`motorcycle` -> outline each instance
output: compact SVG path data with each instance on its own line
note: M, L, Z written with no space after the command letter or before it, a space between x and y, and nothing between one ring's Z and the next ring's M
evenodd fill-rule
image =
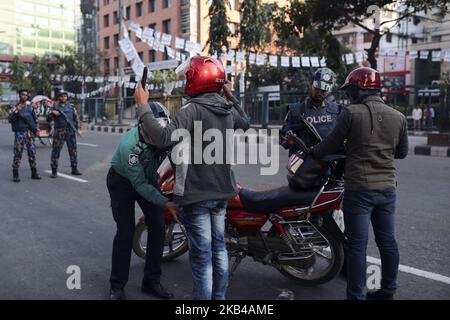
M229 259L229 273L231 278L242 260L247 256L262 264L274 267L283 275L303 285L316 285L325 283L333 279L340 271L344 262L343 245L345 238L335 219L336 213L341 207L344 189L343 180L336 180L331 173L320 186L306 190L296 190L287 186L265 191L254 191L243 188L238 184L238 195L229 201L226 214L226 242ZM183 226L175 223L169 212L165 212L166 234L163 261L173 260L188 251L188 241ZM174 178L170 160L166 158L158 170L161 190L164 195L171 200L173 194ZM145 258L146 230L144 218L140 217L136 227L133 243L134 252L141 258ZM342 156L328 157L331 171L335 170L335 161L343 158ZM290 133L291 139L300 146L305 146L301 139Z

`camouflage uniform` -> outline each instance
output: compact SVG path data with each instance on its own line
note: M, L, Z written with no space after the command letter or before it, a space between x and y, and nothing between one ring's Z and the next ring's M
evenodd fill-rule
M24 148L25 147L27 151L30 167L35 170L36 166L36 149L32 135L31 131L35 131L37 127L37 117L33 109L30 104L26 104L18 113L10 113L9 118L14 134L14 148L13 150L14 154L12 168L15 170L19 169Z
M76 110L72 104L66 103L63 107L58 103L54 105L54 109L65 114L67 119L67 122L63 115L56 116L51 113L47 116L47 121L51 122L54 119L54 129L52 150L51 157L51 169L57 169L61 149L66 141L72 169L77 167L77 152L76 131L73 130L68 122L69 120L77 131L78 129L78 122Z

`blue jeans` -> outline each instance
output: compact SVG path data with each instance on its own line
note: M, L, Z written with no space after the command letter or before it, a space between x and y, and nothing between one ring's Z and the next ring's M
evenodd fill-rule
M227 203L224 199L219 201L204 201L183 207L183 212L180 217L186 230L189 243L189 253L193 279L193 299L200 300L224 300L226 290L228 283L228 259L225 241L225 216Z
M383 293L390 294L394 294L397 288L396 284L399 262L399 254L397 244L395 238L394 220L395 212L396 192L394 187L378 191L345 191L343 203L345 230L345 234L347 238L346 252L347 278L347 299L365 299L364 289L366 285L366 274L367 270L366 261L366 254L369 224L371 220L374 232L376 244L380 252L382 267L381 289Z

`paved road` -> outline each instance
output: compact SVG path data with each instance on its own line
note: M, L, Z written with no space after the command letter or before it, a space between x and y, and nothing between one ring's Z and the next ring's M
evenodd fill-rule
M112 238L116 229L110 211L105 179L111 156L120 135L88 132L79 141L80 168L86 183L60 178L53 180L43 171L49 169L50 147L38 146L38 166L44 177L41 181L31 180L26 155L20 170L22 182L18 184L11 182L12 138L9 126L0 123L0 219L0 299L103 299L107 297ZM450 242L450 159L438 158L413 155L397 163L399 179L397 233L401 256L401 264L433 273L421 276L400 271L398 299L450 299L450 284L432 279L436 274L450 277L450 258L448 246ZM271 268L254 262L247 258L239 267L228 291L228 299L276 299L282 290L291 290L295 295L295 299L344 299L345 281L339 277L328 284L313 288L303 287L292 282ZM175 292L178 299L189 299L192 284L187 254L172 262L165 264L163 281ZM260 177L258 165L244 166L238 165L234 167L237 179L246 187L264 188L285 183L284 165L277 175ZM133 255L127 294L131 299L149 299L138 291L144 263ZM68 290L66 286L67 277L66 270L69 265L77 265L81 268L82 290ZM59 171L63 173L70 173L67 149L63 148ZM368 250L368 255L376 258L380 257L372 240ZM281 150L280 157L285 159L286 153Z

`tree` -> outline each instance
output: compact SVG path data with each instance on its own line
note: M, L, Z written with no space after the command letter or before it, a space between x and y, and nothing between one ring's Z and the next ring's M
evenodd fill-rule
M351 23L360 27L368 33L372 38L370 47L365 49L368 55L368 60L372 68L377 68L377 63L375 54L379 46L380 40L391 29L403 20L409 17L415 17L418 13L422 11L426 12L433 8L439 8L442 14L446 13L448 0L404 0L400 1L394 0L345 0L339 1L305 0L304 2L299 0L292 0L291 5L282 12L285 18L282 22L282 29L294 31L297 35L301 35L305 30L312 29L316 30L322 35L329 36L333 30L339 29ZM395 12L398 16L392 19L380 22L376 16L379 12L377 7L385 11ZM371 16L376 21L372 24L366 24L365 21Z
M35 92L36 94L49 95L52 89L52 85L50 77L51 73L55 70L55 61L51 62L50 56L37 57L39 56L33 56L33 63L31 69L31 90Z
M21 89L29 89L31 84L31 82L26 76L25 78L25 74L27 71L27 67L25 63L20 61L19 60L18 56L15 56L13 60L12 67L11 87L12 89L17 91Z
M226 9L226 5L230 7L229 0L212 0L209 10L210 23L209 34L209 38L207 42L210 45L209 50L209 54L213 54L215 53L219 56L224 52L223 49L224 47L227 52L229 47L228 41L228 37L232 35L228 26L228 21Z
M239 33L240 37L238 47L246 52L252 51L257 52L261 51L270 40L268 36L270 34L272 13L277 6L274 4L263 5L261 0L243 0L240 9L240 28ZM265 69L263 68L259 68L249 63L249 58L248 55L246 59L245 76L246 81L248 80L250 74L259 73L258 71ZM252 77L251 87L256 87L258 81ZM263 74L256 76L257 79Z
M56 55L57 67L57 72L64 75L96 76L98 73L96 60L94 55L84 53L74 47L67 49L67 54L63 55ZM82 83L78 81L74 81L69 83L65 83L64 86L65 90L76 92L81 92ZM87 83L87 90L94 90L96 87L96 83ZM100 58L101 60L101 54L99 52Z

